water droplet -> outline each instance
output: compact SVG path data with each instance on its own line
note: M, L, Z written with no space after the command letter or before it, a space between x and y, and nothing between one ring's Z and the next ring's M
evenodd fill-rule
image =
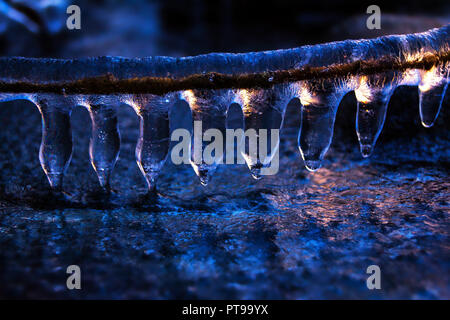
M210 175L208 171L209 170L198 170L198 172L197 174L199 178L200 183L204 186L207 186L210 180Z
M257 165L255 166L251 166L250 171L250 172L252 176L255 180L260 180L262 177L261 173L261 169L262 165Z
M361 144L360 146L360 150L363 157L365 158L369 157L372 153L373 150L372 145L367 145Z
M304 160L305 166L309 171L313 172L321 168L322 164L321 165L321 160Z

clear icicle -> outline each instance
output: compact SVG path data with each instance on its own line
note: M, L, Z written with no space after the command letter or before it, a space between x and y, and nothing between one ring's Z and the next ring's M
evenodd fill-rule
M418 87L419 91L419 108L421 121L424 127L431 127L437 118L443 102L448 83L449 64L434 66L429 70L421 72L421 80Z
M241 106L243 111L246 136L245 146L241 151L244 158L254 179L260 179L262 169L269 166L274 156L278 154L279 142L279 130L281 129L285 110L292 97L291 87L287 85L279 85L269 89L242 89L237 92L237 101ZM252 132L256 134L257 140L252 142L250 137Z
M314 171L320 168L324 156L328 150L332 140L334 125L336 114L340 101L348 90L344 90L341 86L337 85L337 81L308 81L297 83L297 94L302 105L301 111L302 117L302 121L298 138L298 145L306 167L310 171Z
M92 123L92 131L89 148L90 161L98 177L100 185L104 188L108 190L110 189L110 176L113 170L119 154L120 146L120 136L117 119L116 108L112 106L99 104L99 105L90 104L88 107Z
M147 183L149 191L154 191L156 180L162 167L166 160L170 144L170 140L169 111L171 107L176 101L176 94L168 94L164 96L151 95L133 95L126 98L124 102L132 106L139 117L140 121L140 132L135 152L138 165Z
M370 156L384 124L389 101L396 87L393 82L394 76L391 72L390 74L381 75L363 76L359 78L358 86L355 90L357 101L356 130L360 146L361 155L365 158Z
M225 144L222 137L225 137L226 121L226 114L231 102L232 95L230 91L226 90L188 90L183 93L183 97L188 103L191 109L192 114L194 134L192 135L191 144L190 162L202 185L206 186L217 167L223 161L224 149ZM217 139L222 139L220 143Z
M39 154L40 163L47 177L51 187L55 190L59 191L62 189L63 177L71 159L73 150L71 124L70 119L72 108L71 102L67 99L59 95L44 94L34 96L32 100L38 108L42 117L42 139Z

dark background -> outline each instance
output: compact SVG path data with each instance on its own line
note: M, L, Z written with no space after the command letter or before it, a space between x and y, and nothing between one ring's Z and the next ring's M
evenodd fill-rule
M71 196L70 201L60 201L52 195L38 159L41 120L38 110L28 101L0 103L0 298L66 298L223 299L317 299L340 298L385 299L449 299L450 162L449 107L448 91L440 116L434 127L427 130L420 125L417 87L397 88L391 100L384 129L371 158L362 160L355 132L355 98L353 92L347 95L339 107L332 146L326 156L323 168L313 173L306 171L298 151L296 140L300 121L299 106L294 103L288 106L280 147L280 173L255 182L245 165L220 166L207 188L202 187L190 166L175 166L167 161L158 182L159 197L151 200L144 197L146 187L135 161L134 151L138 134L138 118L132 109L122 105L119 109L119 124L122 140L120 157L112 177L112 186L117 192L107 199L99 195L98 181L88 159L90 120L85 108L76 108L72 115L74 154L66 175L64 188ZM345 1L135 1L74 1L82 10L82 30L69 32L65 27L65 4L54 8L39 8L39 1L29 1L30 6L16 5L41 31L32 33L29 26L11 21L0 14L0 55L63 57L67 58L106 55L137 57L156 55L184 56L217 51L237 52L285 48L328 41L374 37L383 34L420 32L449 22L449 1ZM66 266L78 264L82 271L82 291L66 290ZM367 30L365 10L369 4L379 4L382 14L382 30ZM366 267L373 263L382 269L382 290L368 290L366 286ZM185 104L179 104L171 114L171 127L190 124L190 112Z
M0 37L0 54L5 55L66 57L105 55L142 56L155 55L192 55L214 51L240 52L286 48L315 43L350 38L374 37L383 34L419 32L447 23L450 11L448 1L431 0L427 1L291 1L281 0L277 1L229 0L206 1L196 0L152 1L133 0L129 1L73 1L69 4L79 4L82 14L82 30L68 31L65 27L67 1L52 1L60 6L48 6L49 1L20 1L6 0L28 16L41 31L37 34L31 34L22 24L10 23L7 30ZM371 4L380 5L382 16L382 30L367 30L365 23L367 18L366 9Z

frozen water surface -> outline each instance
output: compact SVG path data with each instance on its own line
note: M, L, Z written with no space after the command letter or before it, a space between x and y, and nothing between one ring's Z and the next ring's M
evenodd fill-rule
M117 191L106 200L88 158L91 133L85 126L90 120L89 113L80 107L72 113L74 151L64 187L72 200L58 200L45 189L46 177L39 168L40 116L31 103L25 101L4 103L0 109L2 123L0 154L0 295L4 297L143 298L449 298L449 165L448 99L444 102L441 115L432 129L423 128L417 112L405 113L405 107L417 110L418 94L414 88L401 88L392 97L384 129L370 159L362 159L354 130L355 102L351 94L343 98L335 125L335 138L320 170L308 172L299 160L297 141L299 105L289 105L280 145L280 173L257 181L251 178L245 165L219 166L212 181L206 188L202 187L189 164L177 168L167 161L160 174L158 188L161 194L156 198L145 198L147 186L136 164L134 152L139 133L139 118L131 108L119 108L121 153L110 183ZM72 292L65 289L66 267L71 264L79 264L83 273L82 292ZM372 264L378 264L382 271L382 291L366 289L366 267ZM190 126L189 110L186 105L176 105L178 117L172 111L171 120L178 126Z

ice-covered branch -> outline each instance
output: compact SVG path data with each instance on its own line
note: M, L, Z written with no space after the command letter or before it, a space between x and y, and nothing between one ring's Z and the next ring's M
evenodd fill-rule
M266 88L274 84L313 79L330 78L361 74L368 75L390 70L427 69L438 63L446 62L450 59L449 44L449 36L450 24L441 28L418 34L387 36L369 40L351 40L301 47L293 49L237 54L225 53L215 53L191 57L174 58L170 57L153 57L137 59L131 59L116 57L103 57L72 60L16 58L0 58L0 92L39 92L73 94L116 94L120 93L163 94L168 92L193 89Z
M120 140L115 109L121 102L132 106L140 118L140 134L136 149L136 159L150 190L154 190L156 179L169 153L169 109L181 98L190 105L193 122L202 122L199 130L200 138L193 137L188 160L205 186L223 157L220 145L215 151L216 158L213 162L202 158L203 151L211 149L204 141L219 140L211 138L226 131L226 119L229 106L234 103L242 107L244 129L254 133L259 143L243 148L240 152L254 177L259 179L278 154L279 142L278 134L268 136L265 130L279 130L283 124L286 105L294 98L300 99L302 119L298 140L299 149L308 170L317 170L331 143L335 118L340 102L346 93L354 91L358 103L356 127L362 155L369 156L383 127L390 98L399 85L418 86L420 102L419 109L423 125L429 127L433 125L441 107L448 84L450 45L449 36L450 24L441 28L418 34L389 36L368 40L352 40L281 50L240 54L218 53L185 58L155 57L136 59L105 57L74 60L13 58L0 58L0 101L24 98L34 102L42 114L43 132L40 153L41 164L52 186L60 190L64 172L70 162L72 151L70 116L73 105L83 105L90 112L92 124L90 151L91 162L103 187L109 190L109 179L120 151Z

